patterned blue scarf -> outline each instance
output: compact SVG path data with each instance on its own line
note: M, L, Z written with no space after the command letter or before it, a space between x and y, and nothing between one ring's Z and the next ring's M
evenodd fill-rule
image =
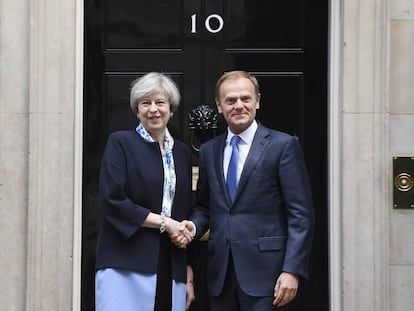
M162 151L162 156L164 172L163 201L162 199L162 214L169 217L171 216L172 205L175 193L176 183L175 167L172 149L174 144L174 140L169 132L167 127L165 131L164 146L164 151ZM155 142L153 139L141 123L136 127L136 131L146 142Z

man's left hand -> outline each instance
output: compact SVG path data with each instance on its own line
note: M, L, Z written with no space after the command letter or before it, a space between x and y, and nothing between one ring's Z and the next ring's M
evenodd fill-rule
M286 272L282 272L276 282L274 290L274 298L273 305L280 307L285 305L289 302L295 298L298 288L299 280L299 276L295 274Z

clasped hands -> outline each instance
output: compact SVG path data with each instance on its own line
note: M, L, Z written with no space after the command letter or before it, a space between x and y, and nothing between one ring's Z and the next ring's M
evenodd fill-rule
M186 248L188 244L192 241L195 235L195 231L192 222L191 222L187 220L180 221L182 222L174 221L173 227L172 225L167 231L171 240L173 244L180 248Z

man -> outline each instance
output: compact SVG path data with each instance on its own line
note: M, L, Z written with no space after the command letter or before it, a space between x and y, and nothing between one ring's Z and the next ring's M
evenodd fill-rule
M184 223L199 238L209 227L208 254L208 286L212 311L235 310L249 311L254 310L287 310L287 305L296 295L300 277L308 277L308 261L311 248L314 219L312 200L309 182L300 146L297 139L287 134L269 129L254 120L260 103L259 85L255 77L243 71L232 71L224 74L218 81L216 87L216 103L219 113L223 114L228 126L228 132L207 142L200 147L199 160L199 176L196 202L191 218L192 223ZM238 136L239 142L233 142L232 136Z

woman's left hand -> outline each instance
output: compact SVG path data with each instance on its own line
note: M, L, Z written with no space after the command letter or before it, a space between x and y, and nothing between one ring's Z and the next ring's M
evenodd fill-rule
M192 303L195 299L194 286L194 278L193 271L191 266L187 266L187 274L186 293L186 310L190 310L189 309Z
M192 283L187 283L186 286L186 310L190 310L189 309L192 303L195 299L194 288L194 284Z

